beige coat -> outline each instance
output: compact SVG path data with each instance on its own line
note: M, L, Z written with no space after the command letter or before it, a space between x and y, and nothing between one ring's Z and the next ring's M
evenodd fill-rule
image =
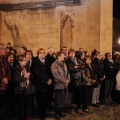
M119 70L116 76L116 84L115 89L120 91L120 72Z
M52 63L51 70L55 80L54 87L55 90L58 90L65 89L66 80L69 80L70 82L70 75L68 71L67 67L65 63L63 64L61 64L57 59L56 61Z

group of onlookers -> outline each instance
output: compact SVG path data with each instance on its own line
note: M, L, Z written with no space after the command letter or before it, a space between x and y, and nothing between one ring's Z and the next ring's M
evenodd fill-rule
M46 116L47 109L51 107L51 102L55 101L54 102L55 119L59 119L65 116L64 112L62 108L69 106L68 110L70 114L74 115L77 113L83 115L90 112L90 105L98 108L101 104L112 105L120 106L120 56L119 52L113 55L109 52L105 53L105 59L101 52L95 49L91 54L87 51L82 48L77 51L73 49L68 49L67 47L63 47L61 51L55 52L53 47L48 48L47 54L45 53L45 49L41 48L37 49L37 56L33 58L33 54L31 50L27 50L26 47L21 47L18 56L17 51L12 48L10 43L8 43L7 47L0 43L0 120L9 120L13 117L17 116L18 120L31 120L32 117L34 117L34 114L37 110L40 120L45 120ZM27 91L33 85L36 89L36 94L28 94ZM35 107L35 99L37 103ZM76 109L74 105L74 104L76 104Z

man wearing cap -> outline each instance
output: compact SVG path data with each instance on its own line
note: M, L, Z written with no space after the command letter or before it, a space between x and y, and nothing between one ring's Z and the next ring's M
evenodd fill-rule
M8 82L11 78L11 70L9 65L5 56L5 48L3 44L0 44L0 120L6 120L7 119L5 113L6 108L5 110L6 106L6 100L7 88Z

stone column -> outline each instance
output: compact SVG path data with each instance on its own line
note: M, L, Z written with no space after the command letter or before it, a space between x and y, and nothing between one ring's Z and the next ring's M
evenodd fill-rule
M101 0L100 5L100 11L101 9L100 16L100 51L104 53L107 52L112 52L112 33L113 35L112 28L112 24L113 20L112 22L113 16L113 0Z

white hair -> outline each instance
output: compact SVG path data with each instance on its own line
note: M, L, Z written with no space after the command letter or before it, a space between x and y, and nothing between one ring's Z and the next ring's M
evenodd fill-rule
M118 51L117 51L113 54L116 55L116 54L120 55L120 52Z
M49 47L47 51L49 53L53 48L54 47Z

